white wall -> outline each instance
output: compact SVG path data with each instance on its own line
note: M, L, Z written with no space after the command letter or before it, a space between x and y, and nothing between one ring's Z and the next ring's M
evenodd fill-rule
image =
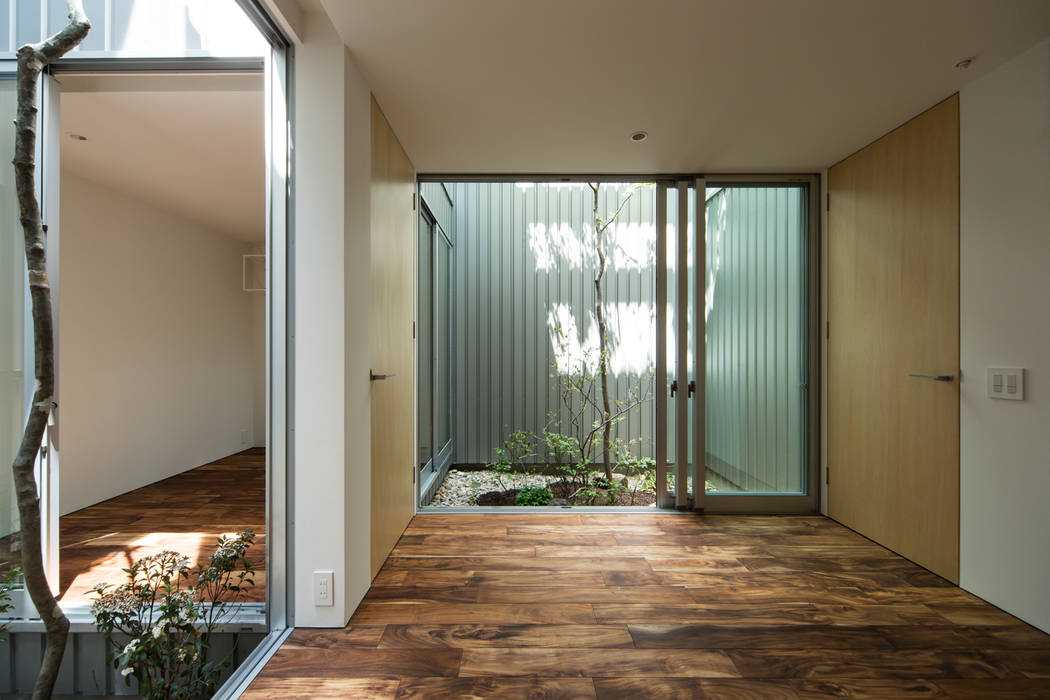
M1050 39L1045 41L962 89L961 94L961 542L961 586L1046 631L1050 631L1050 552L1047 540L1050 527L1050 281ZM985 376L987 366L1018 366L1027 368L1024 402L987 399Z
M368 392L370 279L370 93L337 33L323 13L314 11L303 15L303 43L295 48L295 176L296 180L295 249L294 548L295 626L343 626L370 585L370 409ZM313 571L332 570L335 579L334 606L324 608L313 605Z
M246 244L207 230L151 206L72 175L62 175L62 233L59 371L60 402L61 514L65 514L247 448L253 443L252 297L241 291L241 256Z

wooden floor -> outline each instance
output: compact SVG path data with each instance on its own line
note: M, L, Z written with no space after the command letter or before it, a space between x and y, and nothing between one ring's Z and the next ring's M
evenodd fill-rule
M257 568L256 586L245 599L253 601L265 601L265 450L258 448L242 452L78 511L60 519L60 597L63 601L90 600L88 593L97 582L121 583L126 579L122 571L132 560L167 549L175 550L191 557L193 563L212 554L218 535L252 528L258 536L250 559Z
M274 656L243 698L788 698L851 697L878 698L1050 698L1050 637L824 517L697 516L672 514L449 514L416 516L346 629L298 629Z

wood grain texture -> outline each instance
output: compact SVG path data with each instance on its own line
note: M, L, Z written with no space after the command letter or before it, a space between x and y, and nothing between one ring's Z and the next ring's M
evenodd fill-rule
M439 535L430 552L389 557L347 629L297 630L243 697L486 698L850 698L1049 697L1050 637L825 518L630 514L598 516L535 514L528 525L521 515L464 515L464 535L456 541L456 514L415 516L402 542L420 548L419 536ZM718 548L677 562L666 557L668 532L689 548ZM613 531L612 537L631 541L631 556L608 556L622 545L601 543ZM522 538L533 532L545 542L530 555L521 554ZM461 556L474 537L484 537L485 556ZM690 572L691 561L702 567L713 556L726 566ZM839 547L864 549L865 557L839 551ZM799 570L799 562L813 562L813 571ZM647 558L645 540L651 538L654 554ZM506 533L506 545L501 553L499 533ZM768 562L755 570L744 562Z
M829 512L833 518L952 581L959 581L959 100L956 94L829 169L829 413ZM908 373L949 374L956 378L951 383L908 377Z
M406 436L414 435L414 369L415 247L416 233L413 200L416 185L414 168L374 98L371 102L371 265L372 283L371 330L371 369L378 373L395 373L396 377L371 383L371 571L373 578L410 521L414 511L414 445Z
M60 517L60 568L59 599L65 603L84 603L93 599L89 591L99 582L122 583L126 577L123 571L135 560L166 550L174 550L190 557L193 564L208 558L215 551L217 537L251 528L256 534L256 542L249 552L249 558L257 569L256 586L248 591L245 600L252 602L264 602L266 593L265 449L252 448ZM8 565L20 565L19 551L14 551L9 558L0 557L0 571ZM8 552L8 537L0 541L0 552Z

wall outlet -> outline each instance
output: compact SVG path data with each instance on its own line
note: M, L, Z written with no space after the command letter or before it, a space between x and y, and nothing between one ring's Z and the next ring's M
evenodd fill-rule
M1024 400L1024 376L1025 372L1023 368L998 368L988 367L987 372L987 393L990 398L1014 400Z
M320 607L328 607L334 605L334 571L314 571L313 575L314 579L314 605Z
M241 431L241 446L249 446L249 430L245 429Z

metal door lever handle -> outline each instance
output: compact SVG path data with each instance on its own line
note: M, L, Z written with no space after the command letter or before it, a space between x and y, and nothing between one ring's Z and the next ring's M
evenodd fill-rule
M937 375L917 373L909 373L908 377L925 378L936 381L949 382L953 381L954 376L950 374L945 374Z
M395 377L397 373L387 373L379 374L381 373L376 373L370 370L370 381L384 380L390 378Z

